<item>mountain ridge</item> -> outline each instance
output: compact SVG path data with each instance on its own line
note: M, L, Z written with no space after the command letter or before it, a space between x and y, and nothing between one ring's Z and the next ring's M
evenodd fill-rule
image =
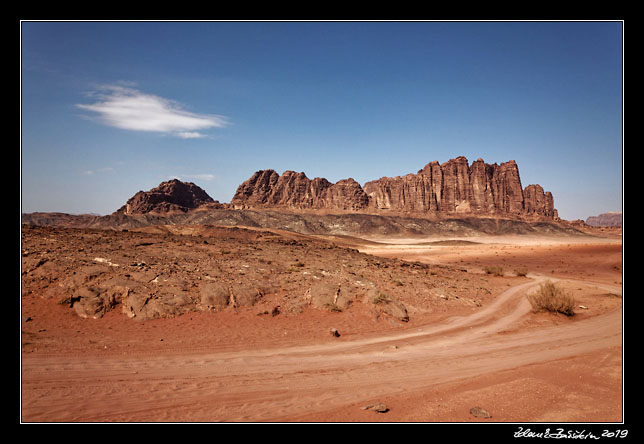
M285 208L299 210L326 210L386 213L405 213L438 217L460 215L500 216L549 220L558 220L552 193L535 183L522 188L518 167L514 159L500 164L488 164L479 158L470 165L464 155L440 164L436 160L429 163L415 174L411 173L403 176L385 177L365 183L363 187L352 178L340 180L334 184L323 178L309 179L305 173L287 170L281 176L274 169L259 170L240 185L230 203L230 208L238 209L263 208Z

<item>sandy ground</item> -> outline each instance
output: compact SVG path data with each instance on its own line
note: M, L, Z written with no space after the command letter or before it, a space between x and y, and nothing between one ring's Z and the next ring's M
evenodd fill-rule
M369 317L358 310L339 314L312 310L290 317L260 317L249 311L185 314L175 318L135 322L114 311L97 320L82 319L55 302L23 296L23 316L27 310L34 319L23 325L21 363L21 421L28 422L384 422L618 423L624 420L623 385L622 238L547 238L495 237L436 245L436 239L376 240L382 243L355 243L360 251L375 255L459 267L467 271L474 292L482 280L488 282L492 292L480 307L412 316L409 323L381 322L378 329ZM525 296L547 278L562 284L574 294L578 306L575 317L534 312ZM373 403L385 403L387 411L382 413L362 408ZM485 274L488 266L503 266L503 277ZM469 412L475 406L490 413L486 419ZM341 337L328 335L329 327L337 327ZM527 270L527 276L516 276L515 270Z

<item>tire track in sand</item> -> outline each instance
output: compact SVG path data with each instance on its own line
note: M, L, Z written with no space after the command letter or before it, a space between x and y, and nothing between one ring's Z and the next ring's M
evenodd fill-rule
M141 421L145 422L162 421L284 421L301 414L327 410L388 395L422 389L438 384L533 363L563 358L621 345L621 309L566 325L556 325L533 331L501 332L531 310L525 294L546 278L532 275L532 281L509 288L485 308L469 316L456 317L411 331L330 344L210 354L163 357L22 357L22 421ZM610 286L612 291L621 293L621 287Z

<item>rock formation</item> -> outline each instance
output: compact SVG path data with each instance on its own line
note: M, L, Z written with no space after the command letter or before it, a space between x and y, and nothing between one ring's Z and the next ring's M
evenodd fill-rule
M501 164L488 164L479 158L470 165L465 157L461 156L441 164L436 161L431 162L416 173L392 178L386 177L368 182L362 187L352 179L342 180L334 184L322 178L308 179L305 174L287 171L280 176L273 170L258 171L248 180L241 184L231 202L231 207L240 209L253 208L277 208L347 210L374 212L427 214L435 216L462 215L475 215L557 219L552 193L544 191L540 185L529 185L523 190L516 161L511 160Z
M445 217L478 216L546 220L558 219L552 194L535 184L522 188L518 167L514 159L504 163L489 165L479 158L470 165L465 157L461 156L440 164L436 161L430 162L415 174L395 177L385 177L365 183L364 187L351 178L332 183L323 178L310 179L302 172L286 171L281 175L271 169L258 171L239 186L230 204L221 204L213 199L202 189L195 184L174 179L163 183L147 192L140 191L115 213L124 215L187 213L193 210L240 209L257 209L261 208L307 210L324 210L328 212L351 212L379 214Z
M177 212L187 212L206 204L217 204L205 191L193 183L174 179L169 181L163 182L157 187L146 192L140 191L127 201L116 213L133 214L159 213L161 214Z
M385 178L366 183L364 188L375 208L403 211L433 212L446 215L455 213L480 214L508 213L517 215L525 212L523 192L516 163L511 161L498 165L489 165L479 159L469 166L466 158L462 156L440 164L436 161L428 164L416 174L409 174L403 177Z
M251 178L239 186L231 202L233 208L283 207L299 209L324 209L347 210L359 210L367 208L369 200L359 183L352 179L345 179L334 184L323 178L310 179L303 173L298 173L291 171L286 171L280 176L273 169L256 171Z

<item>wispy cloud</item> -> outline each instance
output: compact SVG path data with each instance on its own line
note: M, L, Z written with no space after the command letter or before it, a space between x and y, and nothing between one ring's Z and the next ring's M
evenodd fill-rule
M230 124L224 116L196 113L185 110L183 105L175 101L158 96L144 93L131 87L116 85L107 85L91 95L98 100L91 104L76 104L79 109L96 113L95 118L103 124L127 130L157 132L187 139L208 137L200 131L212 128L222 128Z
M207 136L198 132L179 132L175 134L177 135L175 136L186 139L199 138L203 138Z
M93 170L86 170L81 173L84 175L92 175L97 173L101 173L114 172L114 168L110 167L103 167L105 168L101 168Z

